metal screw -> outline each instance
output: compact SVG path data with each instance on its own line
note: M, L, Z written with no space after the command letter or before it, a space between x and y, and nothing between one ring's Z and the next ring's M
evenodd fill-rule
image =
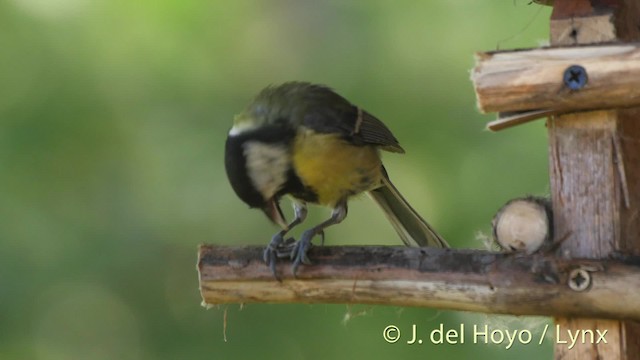
M583 291L589 288L591 284L591 277L588 271L584 269L580 268L576 268L570 272L569 277L568 286L573 290L578 292Z
M563 75L563 79L564 83L569 89L574 90L578 90L582 88L587 84L588 80L587 73L583 66L577 65L570 65L565 71Z

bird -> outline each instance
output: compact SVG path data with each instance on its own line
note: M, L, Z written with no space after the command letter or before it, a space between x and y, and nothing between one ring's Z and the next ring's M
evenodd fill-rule
M292 81L276 85L270 85L260 91L244 110L235 116L225 144L225 169L231 186L238 197L251 208L261 209L270 220L282 228L271 239L263 254L264 260L275 276L277 258L288 256L292 259L292 270L295 277L300 264L311 264L307 254L314 236L320 236L324 244L324 229L341 222L347 217L349 199L366 192L380 207L403 242L408 246L427 246L445 248L449 245L411 206L392 183L382 163L380 152L405 153L397 139L383 122L368 112L350 102L327 86L308 82ZM330 218L302 232L298 241L285 237L290 230L304 222L308 212L306 204L315 204L332 208ZM279 202L285 196L291 197L295 215L291 222L286 221Z

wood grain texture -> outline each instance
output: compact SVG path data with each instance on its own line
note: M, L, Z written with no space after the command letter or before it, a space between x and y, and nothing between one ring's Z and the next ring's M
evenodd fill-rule
M483 112L506 112L540 110L573 111L640 106L640 44L614 44L616 45L575 47L569 48L548 48L514 51L489 52L476 54L476 64L471 77L475 88L478 108ZM565 70L571 65L580 65L586 70L588 78L586 86L578 90L571 90L564 84L563 77Z
M550 152L550 170L555 230L559 233L568 233L572 234L562 243L560 253L567 258L605 258L615 251L620 240L620 211L619 182L613 181L617 171L614 142L617 124L615 111L599 111L566 115L549 120ZM556 344L556 359L620 359L622 349L619 342L581 344L570 349L564 344ZM578 331L597 325L599 329L619 339L622 334L622 322L598 319L574 318L564 315L556 320L556 324L563 328Z
M601 258L609 256L615 248L617 233L616 229L619 222L619 208L616 203L617 188L613 178L617 170L614 160L614 146L613 141L616 129L616 114L612 110L595 112L572 114L561 116L561 120L553 120L549 122L550 153L550 170L555 230L557 234L572 234L561 246L562 254L567 257L584 257Z
M585 17L573 17L555 20L551 23L550 32L552 37L556 39L555 46L568 46L582 44L590 44L611 42L616 40L616 31L613 23L614 17L612 13L608 13L603 15L597 15Z
M227 303L352 303L432 307L436 308L520 315L566 315L640 319L640 300L636 290L640 285L640 258L596 261L585 259L565 259L539 255L529 256L497 253L475 250L459 250L428 248L388 247L315 247L308 253L314 264L300 268L295 279L291 274L289 261L281 261L277 268L281 281L277 281L262 260L263 247L229 247L202 245L199 251L198 269L203 303L213 305ZM568 284L571 271L578 268L588 269L592 284L584 291L573 291Z

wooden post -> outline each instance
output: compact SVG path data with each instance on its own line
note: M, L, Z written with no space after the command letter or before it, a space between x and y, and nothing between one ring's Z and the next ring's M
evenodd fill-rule
M555 229L556 234L572 234L561 246L560 255L568 257L605 258L617 251L636 254L640 252L640 150L640 108L584 112L551 117L548 121L550 177ZM636 0L555 0L551 21L551 45L571 45L592 44L617 41L640 41L640 3ZM625 321L559 317L555 320L562 334L581 334L588 330L606 331L606 342L578 341L571 350L567 344L555 343L555 359L640 359L640 323L632 321Z

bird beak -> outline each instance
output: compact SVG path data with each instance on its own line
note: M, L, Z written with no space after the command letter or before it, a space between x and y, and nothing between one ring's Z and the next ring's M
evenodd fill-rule
M278 225L284 230L288 230L288 225L282 213L282 211L277 200L274 197L267 202L263 208L263 210L267 217L273 222Z

